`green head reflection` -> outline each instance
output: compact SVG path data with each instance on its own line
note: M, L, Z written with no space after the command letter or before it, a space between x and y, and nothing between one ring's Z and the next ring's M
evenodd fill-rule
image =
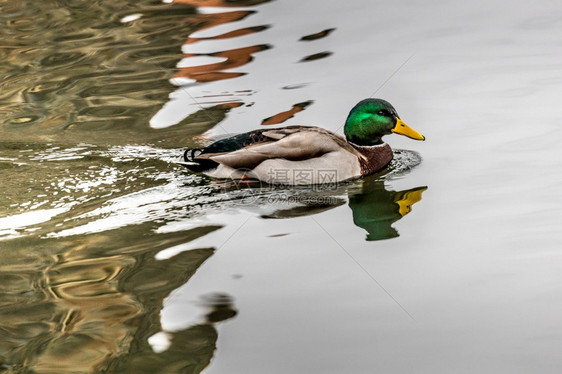
M359 192L349 194L349 206L353 213L353 220L355 225L362 228L367 231L366 241L373 241L393 238L399 236L397 230L391 226L411 211L414 204L421 200L422 194L428 187L419 187L407 190L399 191L387 190L383 181L377 178L367 178L362 181L363 183Z

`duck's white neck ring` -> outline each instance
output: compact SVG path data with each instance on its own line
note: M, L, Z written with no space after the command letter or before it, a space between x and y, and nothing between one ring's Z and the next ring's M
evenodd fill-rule
M386 143L384 142L379 143L381 144L373 145L359 145L350 141L347 142L353 146L353 147L358 148L371 148L380 147L386 145Z

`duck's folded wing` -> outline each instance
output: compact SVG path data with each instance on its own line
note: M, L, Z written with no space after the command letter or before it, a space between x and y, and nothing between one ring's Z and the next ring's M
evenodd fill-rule
M205 154L198 157L207 158L224 165L237 169L253 169L266 160L271 159L282 159L296 161L312 159L323 155L330 152L341 150L342 147L348 147L352 149L341 137L324 131L294 131L283 129L278 129L283 131L272 131L268 134L263 133L273 141L248 146L233 152L225 153Z

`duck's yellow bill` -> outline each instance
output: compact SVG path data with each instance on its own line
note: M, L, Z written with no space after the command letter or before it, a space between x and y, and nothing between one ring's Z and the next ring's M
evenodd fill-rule
M398 117L396 125L391 131L394 133L400 134L416 140L425 140L425 137L418 132L407 125L400 119Z

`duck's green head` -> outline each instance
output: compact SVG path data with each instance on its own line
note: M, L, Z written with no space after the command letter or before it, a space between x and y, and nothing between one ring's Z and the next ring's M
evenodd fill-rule
M355 144L364 146L380 144L382 136L394 133L401 134L416 140L425 140L425 137L405 124L399 117L393 106L385 100L370 98L360 101L350 112L345 123L344 132L347 140Z

